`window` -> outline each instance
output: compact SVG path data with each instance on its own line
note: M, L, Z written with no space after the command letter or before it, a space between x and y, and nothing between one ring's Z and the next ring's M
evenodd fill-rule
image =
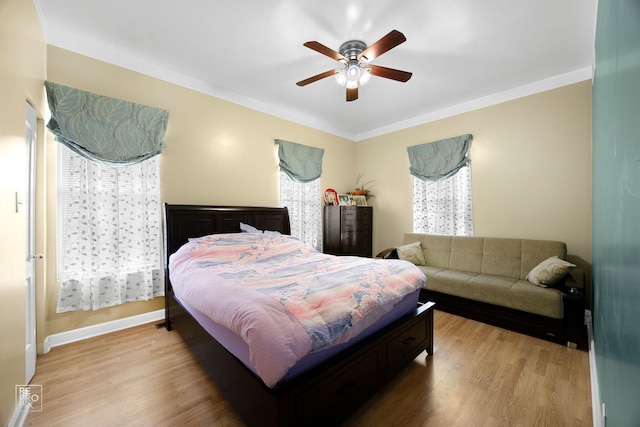
M321 210L319 179L305 183L294 182L285 172L280 171L280 203L288 208L291 225L291 234L320 251L321 249L321 220L320 216Z
M413 232L446 235L473 235L472 203L471 192L470 166L464 166L454 175L441 181L425 181L413 176L413 193L414 197L413 208Z
M132 301L147 300L164 294L162 248L160 191L159 186L159 160L157 156L142 162L127 166L109 166L88 160L60 144L58 148L58 216L57 220L58 260L58 274L61 285L57 312L103 308Z

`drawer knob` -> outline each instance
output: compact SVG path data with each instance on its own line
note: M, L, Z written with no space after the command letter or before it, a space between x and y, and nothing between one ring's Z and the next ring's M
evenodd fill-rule
M404 346L405 345L408 345L415 341L415 338L413 337L409 337L403 341Z

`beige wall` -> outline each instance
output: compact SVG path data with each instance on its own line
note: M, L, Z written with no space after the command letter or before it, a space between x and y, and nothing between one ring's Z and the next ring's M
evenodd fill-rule
M475 135L471 149L474 232L479 236L513 237L560 240L566 242L573 259L588 268L591 257L591 89L590 80L518 99L359 142L356 146L356 170L365 174L367 179L375 180L374 197L369 203L375 206L374 223L374 252L399 244L403 233L412 230L412 184L406 147L468 133Z
M44 97L43 83L46 71L46 47L33 3L22 0L3 0L0 5L0 243L0 339L0 425L8 425L15 410L14 399L15 386L25 382L25 272L26 234L24 209L16 214L15 193L24 201L26 185L27 158L25 148L25 102L29 102L36 109L38 116L42 117Z
M192 204L246 205L279 205L277 146L273 143L276 138L289 140L325 149L321 189L331 185L345 187L352 184L355 143L344 139L143 75L55 47L48 46L48 80L97 93L169 110L169 123L165 140L168 146L161 155L162 202ZM140 302L88 312L55 313L58 286L54 264L50 264L47 273L46 306L44 310L44 336L163 308L163 298L158 298L149 302ZM55 184L48 187L48 240L47 257L55 260ZM49 136L47 156L48 182L55 183L55 144Z

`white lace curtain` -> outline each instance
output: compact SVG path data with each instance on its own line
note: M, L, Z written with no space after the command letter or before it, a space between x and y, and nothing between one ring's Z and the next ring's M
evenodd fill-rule
M462 235L473 236L472 202L471 193L470 166L464 166L452 177L439 181L425 181L413 176L413 203L414 232L445 235Z
M291 235L296 237L320 251L322 250L321 223L321 203L319 183L319 179L307 183L295 182L284 172L280 171L280 201L282 205L287 207L289 211L291 230Z
M100 164L82 157L63 146L58 145L58 278L61 282L57 312L97 309L133 301L147 300L164 294L164 277L162 257L161 213L159 181L159 161L157 156L137 164L117 167Z

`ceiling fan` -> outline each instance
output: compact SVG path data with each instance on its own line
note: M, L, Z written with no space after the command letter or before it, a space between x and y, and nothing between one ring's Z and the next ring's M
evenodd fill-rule
M339 84L346 87L346 101L353 101L358 99L358 87L364 85L372 75L402 82L408 81L413 76L411 72L403 71L370 64L372 60L407 40L401 32L393 30L369 47L361 40L351 40L342 44L337 52L316 41L304 42L304 46L323 54L341 63L343 67L326 71L296 83L299 86L303 86L334 75Z

